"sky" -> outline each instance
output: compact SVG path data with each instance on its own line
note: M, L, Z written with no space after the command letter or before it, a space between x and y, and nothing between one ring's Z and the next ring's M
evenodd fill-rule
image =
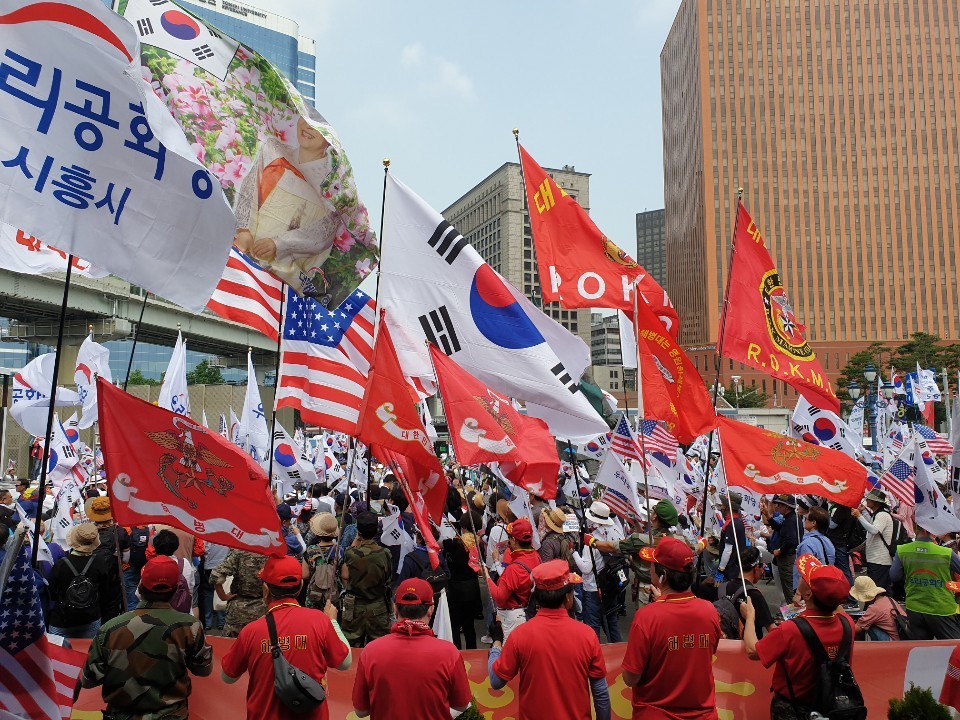
M549 2L396 2L392 0L248 0L251 4L297 21L302 34L317 40L317 108L337 131L353 165L361 197L367 205L375 228L379 228L383 182L382 158L391 158L391 172L440 212L506 162L518 162L512 129L518 127L523 145L543 167L572 166L590 174L590 213L603 232L632 255L636 247L635 214L663 207L663 182L659 55L681 0L610 0L600 3L559 1Z

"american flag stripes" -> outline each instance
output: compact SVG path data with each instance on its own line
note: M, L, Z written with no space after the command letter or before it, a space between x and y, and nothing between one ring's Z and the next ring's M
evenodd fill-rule
M656 451L660 452L667 456L671 461L676 461L677 457L678 442L674 436L665 428L663 424L655 420L642 420L640 430L643 436L643 447L648 453Z
M33 570L30 565L25 546L21 546L0 600L0 667L4 668L0 676L0 709L19 717L52 720L64 720L70 717L73 703L73 690L86 658L85 654L61 646L49 640L45 634L41 602Z
M886 489L903 503L910 506L915 506L915 484L913 480L914 468L912 464L905 461L901 455L880 478L880 482Z
M635 517L637 513L633 506L631 501L625 495L610 487L606 487L600 497L600 501L608 506L612 512L625 519Z
M360 290L356 291L334 311L329 311L314 299L300 297L289 289L284 329L277 408L290 407L298 409L306 423L354 435L372 355L376 308L374 300Z
M953 446L946 437L927 426L918 423L913 426L915 433L925 440L930 451L936 454L943 455L952 455L954 450Z
M232 247L224 272L206 308L224 318L247 326L260 332L272 340L277 341L283 293L282 283L275 277L261 268L249 258Z
M626 418L626 414L621 414L620 418L612 434L610 449L616 454L622 458L638 461L643 457L640 446Z

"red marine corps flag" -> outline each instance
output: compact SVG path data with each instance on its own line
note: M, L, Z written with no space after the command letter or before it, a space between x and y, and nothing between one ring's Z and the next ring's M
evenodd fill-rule
M280 533L280 524L265 472L246 453L218 434L187 418L140 400L98 377L97 384L101 444L114 515L118 524L125 526L158 523L172 525L214 543L262 554L283 555L287 546Z
M843 452L812 444L724 417L718 417L722 459L728 485L747 488L761 494L803 494L819 496L849 507L856 507L863 497L867 481L867 469Z
M386 465L390 462L384 449L410 459L417 471L406 473L413 492L418 492L423 496L428 514L439 525L442 521L447 492L443 471L424 426L416 404L417 399L401 368L393 342L382 312L357 426L357 437L370 447L373 454Z
M543 420L523 415L513 407L509 398L496 393L464 370L444 353L431 344L430 351L442 396L452 443L459 463L466 466L492 462L497 462L505 476L528 491L546 499L555 499L560 464L555 441Z
M738 203L733 255L731 261L728 295L726 299L725 322L719 354L751 366L791 385L813 405L839 414L839 401L813 350L804 338L804 326L799 323L761 234L742 204Z
M679 316L663 288L636 262L605 236L575 199L569 196L520 145L520 152L544 302L558 302L565 308L598 307L620 309L631 315L633 311L633 293L635 280L643 299L654 311L675 339L679 332Z

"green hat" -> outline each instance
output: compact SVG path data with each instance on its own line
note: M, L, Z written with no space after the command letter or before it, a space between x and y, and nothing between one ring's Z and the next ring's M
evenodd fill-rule
M666 499L662 499L657 504L654 509L657 517L668 527L672 527L677 525L679 521L678 511L672 503Z

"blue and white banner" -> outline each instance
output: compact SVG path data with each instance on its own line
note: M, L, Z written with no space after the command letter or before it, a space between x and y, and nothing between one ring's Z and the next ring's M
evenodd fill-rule
M187 386L186 367L186 347L182 335L178 330L178 337L161 386L158 401L158 406L181 415L190 416L190 404Z

